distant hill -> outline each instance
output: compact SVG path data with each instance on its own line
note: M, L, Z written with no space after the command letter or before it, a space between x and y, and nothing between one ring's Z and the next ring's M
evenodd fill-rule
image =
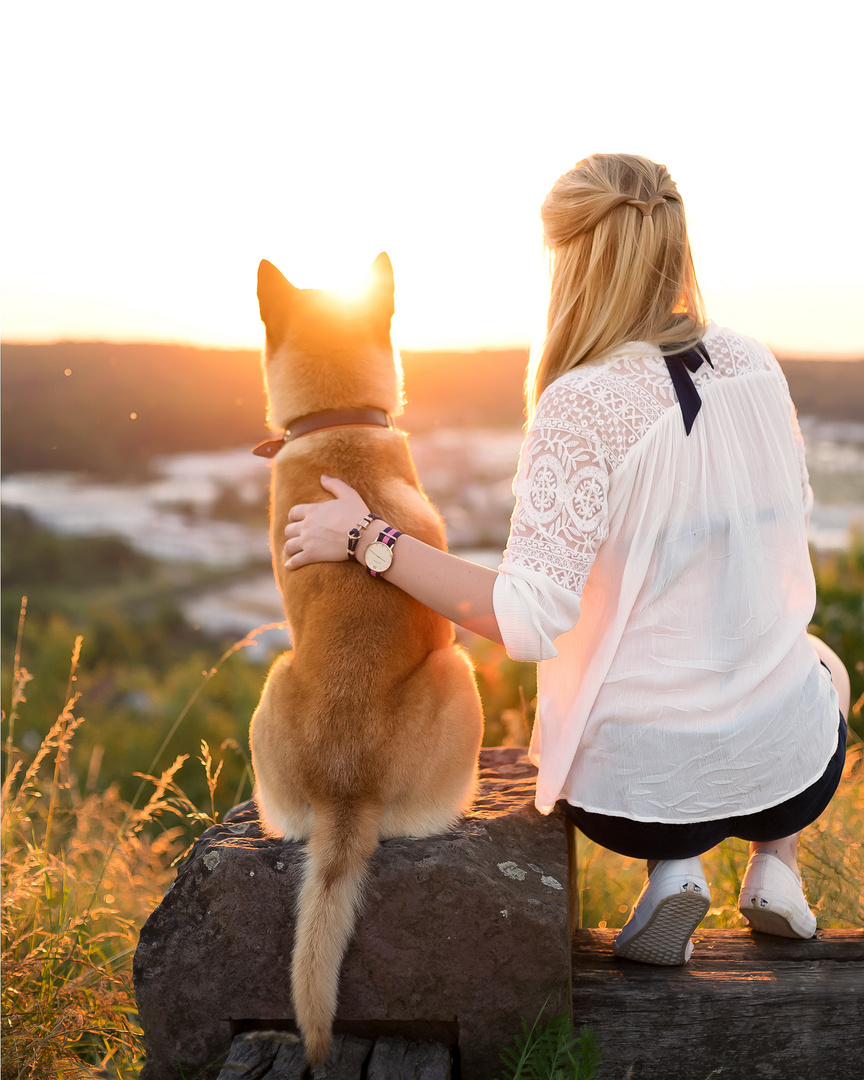
M793 400L801 416L813 416L828 420L855 421L864 423L864 358L855 360L838 360L786 359L779 357L780 362L786 376Z
M153 454L253 445L266 436L265 405L257 350L219 350L155 344L62 343L47 345L2 345L2 472L62 468L115 477L141 475ZM522 422L522 381L527 355L524 350L473 352L402 352L409 406L399 424L411 432L437 425L519 427ZM796 360L782 361L800 413L841 420L864 420L864 361Z
M402 352L407 404L399 425L409 431L423 430L435 425L506 427L521 427L523 420L523 382L527 358L527 350L451 352Z
M265 407L258 356L250 351L199 350L191 347L147 344L63 343L48 345L4 345L0 351L2 366L2 472L62 468L116 476L141 474L152 454L234 446L263 435Z
M253 445L267 436L260 356L255 350L219 350L156 344L61 343L46 345L3 344L2 348L2 473L60 468L120 477L143 474L153 454ZM519 426L521 422L521 380L527 354L518 350L499 353L407 353L402 355L410 403L399 423L409 431L444 424Z

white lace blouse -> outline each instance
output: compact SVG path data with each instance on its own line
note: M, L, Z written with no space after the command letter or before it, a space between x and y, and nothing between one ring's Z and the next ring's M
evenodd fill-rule
M524 442L514 486L516 501L508 544L494 590L494 609L508 653L516 660L538 660L538 707L530 755L539 767L536 806L548 814L560 797L591 811L645 821L684 823L755 812L797 795L821 775L837 745L838 699L805 634L816 600L806 538L806 517L812 504L801 436L781 369L767 347L710 323L704 339L714 367L704 363L692 377L703 404L688 437L662 354L657 347L636 341L567 373L545 390Z

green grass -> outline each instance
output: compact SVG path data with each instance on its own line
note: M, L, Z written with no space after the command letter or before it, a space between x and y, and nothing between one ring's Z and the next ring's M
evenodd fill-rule
M514 1038L513 1043L501 1052L501 1060L504 1070L501 1080L593 1080L602 1062L603 1053L592 1031L583 1026L577 1034L573 1028L571 1018L565 1014L554 1017L541 1025L543 1009L531 1027L523 1020L521 1033Z

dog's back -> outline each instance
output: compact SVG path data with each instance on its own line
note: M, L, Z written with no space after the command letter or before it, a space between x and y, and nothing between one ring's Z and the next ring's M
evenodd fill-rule
M294 652L281 657L272 668L253 720L251 737L257 799L263 820L275 834L309 842L307 868L300 894L292 982L297 1017L312 1064L326 1059L335 1007L340 963L351 934L366 867L379 839L397 835L430 835L447 829L472 799L483 720L469 661L453 642L452 625L387 582L371 578L360 566L348 562L315 564L288 573L280 562L284 529L291 506L329 498L318 482L322 474L336 476L355 487L371 510L402 531L437 547L444 547L443 524L421 492L403 433L384 427L339 427L315 432L287 444L275 459L271 498L271 538L275 572L291 629ZM265 368L271 426L281 430L297 417L332 409L377 408L393 414L401 405L401 387L388 336L393 307L392 273L386 256L378 256L369 303L337 307L328 294L294 289L268 262L259 269L259 299L268 337Z

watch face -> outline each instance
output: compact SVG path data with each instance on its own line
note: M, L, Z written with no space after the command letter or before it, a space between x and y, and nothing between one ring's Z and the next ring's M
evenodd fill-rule
M390 546L380 541L375 541L366 548L364 555L366 566L370 569L380 573L384 572L391 565L393 556L392 550Z

